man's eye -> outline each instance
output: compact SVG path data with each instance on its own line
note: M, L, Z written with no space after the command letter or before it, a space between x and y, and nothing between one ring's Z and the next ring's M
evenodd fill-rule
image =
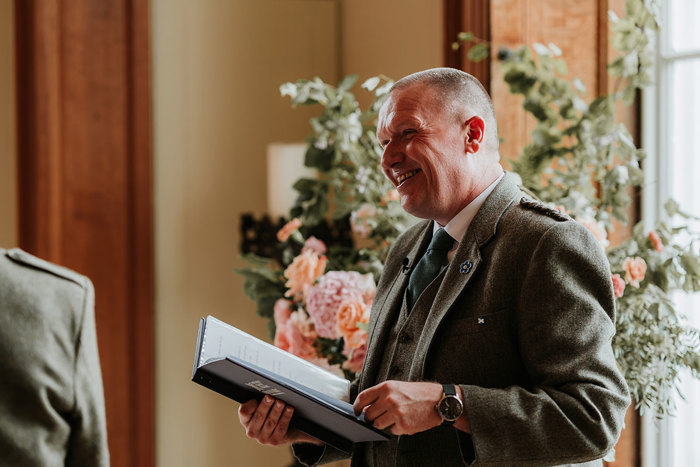
M417 131L414 129L407 129L403 131L403 136L408 136L416 133Z

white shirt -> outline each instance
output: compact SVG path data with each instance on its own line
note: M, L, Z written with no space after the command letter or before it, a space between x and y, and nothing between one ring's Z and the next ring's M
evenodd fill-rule
M495 188L498 183L505 176L504 172L494 181L488 187L466 206L444 226L445 231L456 241L453 247L448 253L448 262L452 260L461 240L466 232L471 222L482 205L488 196ZM443 227L434 220L433 227L433 235L439 229Z

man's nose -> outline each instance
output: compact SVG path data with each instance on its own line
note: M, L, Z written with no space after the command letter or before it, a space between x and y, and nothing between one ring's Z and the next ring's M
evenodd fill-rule
M404 156L402 150L397 145L391 142L386 145L382 154L381 163L382 167L386 170L391 169L393 165L401 161Z

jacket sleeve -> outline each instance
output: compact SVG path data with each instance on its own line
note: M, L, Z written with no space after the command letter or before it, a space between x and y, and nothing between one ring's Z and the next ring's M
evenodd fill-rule
M74 388L74 408L71 419L71 430L65 466L109 466L109 459L104 398L99 357L98 352L94 311L94 290L91 282L86 277L84 281L85 294L83 308L79 317L79 329L75 351Z
M518 348L532 387L513 386L501 389L485 388L472 385L461 385L476 458L474 465L530 464L547 465L583 462L601 458L613 447L621 431L625 412L630 402L628 388L617 366L611 344L615 332L614 302L609 265L602 249L589 232L576 222L568 221L555 223L542 235L526 267L517 307L514 311Z

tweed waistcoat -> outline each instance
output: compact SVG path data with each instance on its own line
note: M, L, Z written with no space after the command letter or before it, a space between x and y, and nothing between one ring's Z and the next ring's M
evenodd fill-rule
M401 307L389 331L388 344L380 362L377 379L372 385L388 380L409 381L408 371L415 356L417 344L417 337L420 333L445 274L445 269L426 287L418 298L412 310L408 310L408 302L405 291ZM381 467L392 467L397 466L397 455L401 439L406 437L392 436L388 442L374 443L365 443L364 448L362 465Z

